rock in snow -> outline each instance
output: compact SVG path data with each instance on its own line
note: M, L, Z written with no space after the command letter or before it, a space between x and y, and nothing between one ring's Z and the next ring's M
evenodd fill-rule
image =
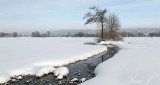
M83 78L79 81L83 82L87 79Z
M60 67L56 68L53 72L56 77L57 75L57 79L63 79L63 77L68 75L69 71L69 69L65 67Z
M63 79L63 75L59 75L58 74L57 79Z
M13 82L17 81L15 80L17 79L12 79Z
M71 82L75 82L79 80L77 78L73 78L71 81Z
M17 79L20 80L22 79L22 76L18 76Z

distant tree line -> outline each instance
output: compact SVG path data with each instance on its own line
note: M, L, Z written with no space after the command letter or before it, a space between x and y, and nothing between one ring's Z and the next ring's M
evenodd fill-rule
M119 32L122 37L160 37L160 32L156 32L144 33L139 32L137 33L128 32L122 31L124 32Z
M71 37L97 37L97 35L95 34L91 34L80 32L75 34Z
M33 32L29 35L21 34L17 32L10 33L0 32L0 37L54 37L53 34L52 35L50 31L48 31L45 33L41 33L38 31L34 31L36 32Z
M0 37L16 37L20 36L20 34L19 36L17 32L9 33L0 32Z
M121 32L117 32L123 37L160 37L160 32L156 32L146 33L137 32L139 33L126 32L125 31ZM69 37L95 37L99 36L98 32L97 34L91 34L80 32L78 33L77 33ZM105 34L103 35L108 35L109 36L110 33L106 32L104 32ZM104 38L107 37L107 36L104 36Z
M48 31L45 33L41 33L38 31L34 31L36 32L32 32L31 37L55 37L50 33L52 32Z
M17 32L10 33L0 32L0 37L56 37L49 31L48 31L44 33L38 32L40 31L34 31L36 32L31 32L31 34L29 35L21 34ZM133 33L135 32L128 32L124 31L122 32L117 32L123 37L160 37L160 32L155 32L145 33L139 32ZM93 33L95 34L88 33L80 32L73 34L72 32L72 36L70 32L69 31L67 35L63 35L60 37L98 37L99 35L99 33ZM108 36L109 36L110 33L106 32L104 32L104 35L108 35L103 37L105 38Z

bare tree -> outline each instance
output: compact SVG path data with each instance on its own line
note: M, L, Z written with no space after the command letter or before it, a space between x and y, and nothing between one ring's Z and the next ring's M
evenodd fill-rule
M13 32L12 35L14 37L18 37L18 33L17 32Z
M78 33L73 35L75 37L85 37L85 33L81 32Z
M51 37L51 32L49 31L47 31L47 37Z
M149 33L148 36L152 38L154 35L153 31L152 33Z
M31 36L34 37L40 37L40 32L36 31L34 32L32 32Z
M5 33L1 32L0 35L0 37L5 37Z
M117 33L117 29L118 31L121 25L120 24L119 18L117 16L117 14L116 16L113 12L113 14L110 14L107 18L106 24L105 24L107 32L108 32L107 37L108 35L107 39L115 41L116 40L122 40L122 38L118 32Z
M104 40L104 23L105 23L107 19L106 18L106 14L108 10L104 9L101 9L95 6L88 8L94 12L95 13L90 12L86 13L84 17L85 20L87 17L87 20L85 24L85 25L88 24L95 23L99 26L101 27L101 39Z
M64 37L70 37L71 35L71 33L69 31L68 34Z

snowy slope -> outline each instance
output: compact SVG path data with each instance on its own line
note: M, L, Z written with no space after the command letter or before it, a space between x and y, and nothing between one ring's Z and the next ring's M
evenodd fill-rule
M65 38L55 37L53 38L0 38L0 83L6 82L9 78L11 76L22 74L35 74L39 76L41 76L41 75L49 72L54 70L54 68L50 66L59 66L73 62L77 61L78 60L86 59L87 57L91 57L91 56L104 51L108 49L104 46L100 45L87 45L83 43L90 42L94 42L94 38Z
M82 85L100 85L98 84L105 85L160 85L160 38L125 38L125 41L129 42L127 43L119 44L119 47L121 47L121 49L115 56L108 60L102 63L96 67L95 71L96 77L81 84Z

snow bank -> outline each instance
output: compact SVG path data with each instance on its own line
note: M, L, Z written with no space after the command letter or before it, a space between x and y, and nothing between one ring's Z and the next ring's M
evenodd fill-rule
M118 44L129 43L125 41L102 41L98 44L103 44L101 45L106 44L114 44L117 45Z
M81 84L82 85L99 85L97 84L106 85L160 85L160 38L125 38L125 41L129 42L127 43L129 44L124 43L119 44L119 45L122 49L112 58L102 63L96 67L95 71L96 77Z
M9 80L10 76L20 75L33 74L38 76L42 76L42 75L50 72L55 69L52 67L55 66L59 66L73 62L80 60L85 59L92 56L93 55L100 53L106 50L107 50L105 46L99 45L87 45L82 43L90 42L94 42L94 38L69 38L55 37L53 38L0 38L0 83L7 82L5 81Z
M40 77L45 74L47 74L54 71L55 69L55 68L48 66L44 66L40 68L37 68L36 66L35 70L36 68L35 72L36 70L35 75L39 77Z
M60 67L56 68L53 72L56 77L57 75L57 79L63 79L64 76L68 76L69 72L69 69L65 67Z

